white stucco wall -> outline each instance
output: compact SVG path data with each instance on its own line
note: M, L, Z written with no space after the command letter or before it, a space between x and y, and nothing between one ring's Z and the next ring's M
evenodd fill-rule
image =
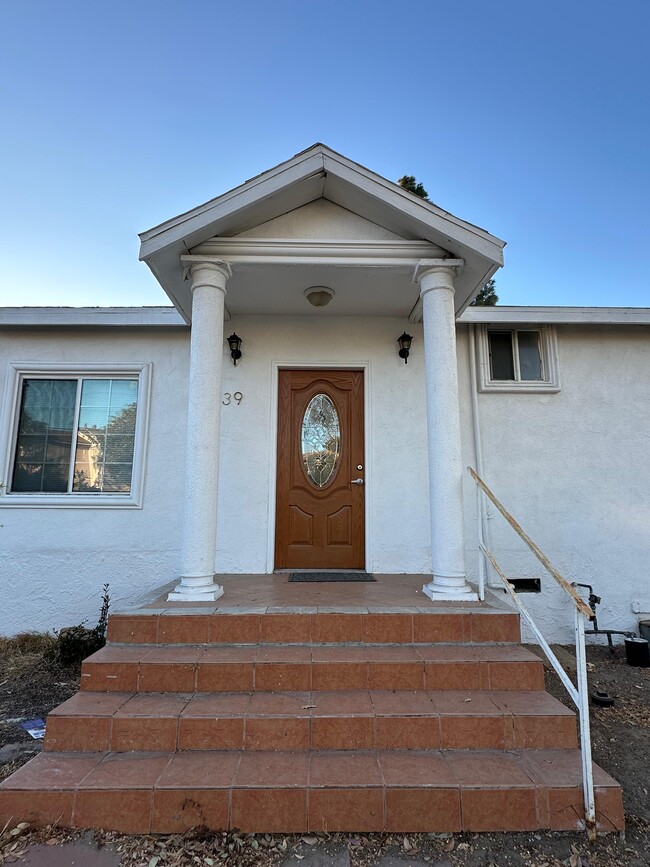
M275 456L272 445L277 413L274 377L277 381L277 365L356 366L367 364L366 386L370 416L366 424L368 447L366 458L366 507L368 514L368 568L378 572L424 572L429 560L428 505L428 499L421 329L397 318L322 318L314 315L294 318L234 318L226 327L242 336L244 357L236 368L228 362L224 369L224 392L240 391L244 396L240 406L223 406L219 520L218 529L219 568L226 572L263 572L272 570L272 526ZM417 337L407 366L397 355L397 338L408 326Z
M650 334L639 327L559 327L560 394L480 394L479 401L486 481L569 580L587 580L603 598L601 626L634 629L633 601L650 608L650 586L644 570L650 551L650 463L647 459L650 409ZM368 366L367 485L369 569L380 573L427 572L430 560L425 412L421 330L399 319L311 317L243 317L226 323L226 334L234 330L243 338L243 358L235 369L225 351L223 392L242 392L242 403L222 407L221 462L217 556L219 572L258 573L272 569L272 537L276 366L283 364ZM179 565L189 334L183 330L5 330L0 339L0 388L8 361L152 362L152 388L143 509L139 510L0 509L0 635L27 629L52 629L97 616L102 583L108 580L115 607L176 577ZM543 593L523 597L551 640L571 640L572 621L561 594L499 515L491 511L491 546L511 576L541 576ZM464 462L474 466L467 327L458 328ZM472 579L477 573L475 495L469 476L465 484L467 566ZM396 338L406 327L415 337L408 366L398 358Z
M635 630L639 617L631 608L636 601L650 617L650 584L647 568L650 552L650 377L650 330L641 327L591 326L557 327L561 391L556 394L478 394L485 481L568 580L591 584L603 600L598 610L600 628ZM564 594L494 508L489 508L490 545L510 577L541 577L542 592L521 597L547 635L555 641L572 639L572 609L566 603ZM459 361L465 405L464 419L465 453L472 457L468 377L469 366L467 328L459 329ZM466 480L466 511L475 508L474 484ZM476 539L476 529L468 524L468 538ZM475 567L476 557L472 552L469 562Z
M86 618L94 625L100 608L102 583L109 582L112 602L116 605L172 578L177 570L179 543L186 418L188 338L186 330L104 329L84 332L50 328L43 330L4 330L0 335L0 388L4 389L7 362L117 362L152 363L150 414L144 487L144 508L136 509L0 508L0 634L11 634L23 630L58 629Z

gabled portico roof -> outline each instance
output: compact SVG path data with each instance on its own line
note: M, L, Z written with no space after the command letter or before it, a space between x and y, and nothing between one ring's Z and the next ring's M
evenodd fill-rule
M182 315L189 321L191 317L190 289L181 257L191 254L238 255L238 262L268 268L291 268L292 263L306 270L311 256L321 275L328 262L337 269L358 267L394 268L390 285L396 287L392 305L387 302L388 287L376 295L377 309L372 310L372 294L360 292L357 308L351 301L331 313L398 314L417 319L417 287L412 282L413 265L418 259L445 256L463 259L465 264L456 282L456 306L459 313L502 264L504 242L485 231L416 196L322 144L316 144L287 161L251 179L235 189L141 234L140 259L145 261ZM226 241L278 217L323 198L399 236L396 241L364 244L321 242L306 249L304 239L293 245L285 238L264 242L265 259L251 244L250 238ZM276 312L294 312L286 298L281 299ZM236 288L244 293L242 280L233 283L233 305L237 306ZM308 279L307 270L297 280Z

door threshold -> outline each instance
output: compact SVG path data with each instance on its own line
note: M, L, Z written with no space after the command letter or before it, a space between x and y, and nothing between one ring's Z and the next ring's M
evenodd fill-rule
M333 569L329 568L307 568L293 567L291 568L284 568L274 569L273 574L289 574L298 572L307 573L338 573L342 572L355 573L364 573L368 570L364 568L337 568Z

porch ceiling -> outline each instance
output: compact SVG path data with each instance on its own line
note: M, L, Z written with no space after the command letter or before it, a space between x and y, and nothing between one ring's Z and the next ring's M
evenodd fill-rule
M418 288L412 281L413 267L405 266L387 268L276 264L272 265L246 264L233 267L233 275L229 280L226 301L227 318L242 315L309 315L323 317L364 315L408 317L418 301ZM334 290L335 295L328 307L314 308L304 296L304 289L316 285L324 285Z
M325 199L396 234L401 240L388 245L404 245L405 255L395 257L404 261L391 262L389 255L379 256L374 266L363 263L364 256L337 263L317 255L302 261L296 249L288 256L235 263L228 287L228 304L231 315L248 312L281 314L380 315L417 316L417 288L412 282L414 262L441 249L453 257L462 258L466 263L456 283L457 312L461 311L503 262L503 241L423 200L322 145L318 144L214 200L142 234L140 258L146 262L178 310L189 323L191 316L190 287L181 258L209 243L214 245L319 199ZM312 311L301 293L306 287L323 283L338 293L327 311ZM421 251L405 250L412 241L425 242Z

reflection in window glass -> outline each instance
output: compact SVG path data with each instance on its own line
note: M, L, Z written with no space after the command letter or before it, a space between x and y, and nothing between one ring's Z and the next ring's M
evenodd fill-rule
M538 331L517 331L518 342L520 375L521 380L530 381L540 381L543 379L542 374L542 366L539 342L540 334Z
M134 380L84 380L82 386L74 473L73 492L111 492L126 493L130 492L133 461L138 381Z
M77 378L70 379L39 379L25 378L22 384L10 493L130 493L133 467L138 389L138 379Z
M58 493L67 491L74 422L74 416L77 388L77 380L49 380L25 379L23 383L15 454L14 469L11 487L12 491L24 493Z

